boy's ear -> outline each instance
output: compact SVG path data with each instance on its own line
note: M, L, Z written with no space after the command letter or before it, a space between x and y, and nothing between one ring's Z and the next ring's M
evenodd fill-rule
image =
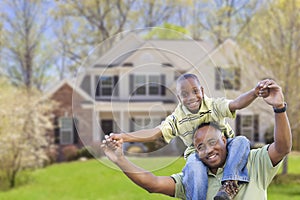
M200 89L202 94L202 97L204 97L204 89L201 85Z
M181 103L182 105L182 102L179 95L176 95L177 98L180 104Z

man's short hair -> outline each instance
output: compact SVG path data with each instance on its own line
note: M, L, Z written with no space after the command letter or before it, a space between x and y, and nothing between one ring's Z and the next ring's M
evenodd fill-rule
M206 126L211 126L218 130L222 132L222 131L218 123L216 122L210 121L212 122L208 122L202 123L200 124L195 131L195 132L199 129Z

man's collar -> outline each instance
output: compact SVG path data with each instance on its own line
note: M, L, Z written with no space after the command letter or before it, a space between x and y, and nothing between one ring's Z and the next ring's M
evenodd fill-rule
M223 173L224 169L224 167L221 167L220 169L219 167L216 174L212 173L210 169L208 169L208 173L207 171L208 175L214 176L222 173Z

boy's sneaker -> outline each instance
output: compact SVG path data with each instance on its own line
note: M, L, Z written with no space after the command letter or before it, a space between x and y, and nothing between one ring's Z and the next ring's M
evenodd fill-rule
M239 190L239 187L237 181L231 180L229 181L225 181L222 185L217 194L214 198L214 200L232 200L237 194Z

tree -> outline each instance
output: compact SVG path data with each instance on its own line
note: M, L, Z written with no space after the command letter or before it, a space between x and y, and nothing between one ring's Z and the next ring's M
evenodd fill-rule
M8 0L2 1L1 8L2 15L1 16L1 20L3 23L3 55L6 59L3 65L5 67L4 72L15 85L24 85L28 88L34 86L40 89L45 85L48 80L47 76L51 66L51 56L53 52L50 47L50 41L47 45L45 31L47 27L47 15L45 15L47 3L45 1L35 0L28 1L26 0Z
M227 38L231 38L235 39L240 33L248 24L251 20L253 15L257 10L257 8L263 4L263 1L253 0L254 1L242 0L215 0L213 1L193 1L193 18L192 31L194 39L208 39L212 41L217 45L223 43Z
M138 27L143 28L147 28L151 27L160 26L164 24L165 23L175 23L175 22L171 20L174 20L174 15L176 15L181 8L182 5L189 4L190 1L186 1L180 0L181 1L166 0L162 1L148 0L145 0L141 1L137 1L135 5L133 7L131 15L132 24L134 24L134 28Z
M49 114L55 104L42 100L40 92L36 91L31 91L30 95L25 87L22 89L11 85L7 79L0 78L0 116L1 120L0 127L0 177L2 184L7 181L7 185L11 188L14 187L17 176L20 171L44 166L48 162L48 158L46 152L51 146L51 140L46 131L52 128L51 117Z
M288 113L291 125L293 136L293 147L296 151L300 149L299 125L300 113L298 113L300 97L300 81L299 77L300 65L300 36L300 5L299 1L293 0L289 1L277 0L275 1L271 1L267 6L262 8L242 34L240 38L240 43L253 55L257 62L271 70L275 77L274 77L280 84L285 94L285 100L289 105ZM283 173L287 173L287 163L284 164Z
M105 0L92 0L88 1L78 0L66 0L62 1L57 1L55 7L52 11L52 15L56 19L55 24L56 26L54 32L59 43L58 49L57 49L64 58L60 61L64 63L65 67L71 67L71 71L78 69L91 50L108 38L123 31L131 8L136 0L115 0L111 1ZM109 43L106 44L104 51L111 47ZM100 55L103 52L99 52Z

